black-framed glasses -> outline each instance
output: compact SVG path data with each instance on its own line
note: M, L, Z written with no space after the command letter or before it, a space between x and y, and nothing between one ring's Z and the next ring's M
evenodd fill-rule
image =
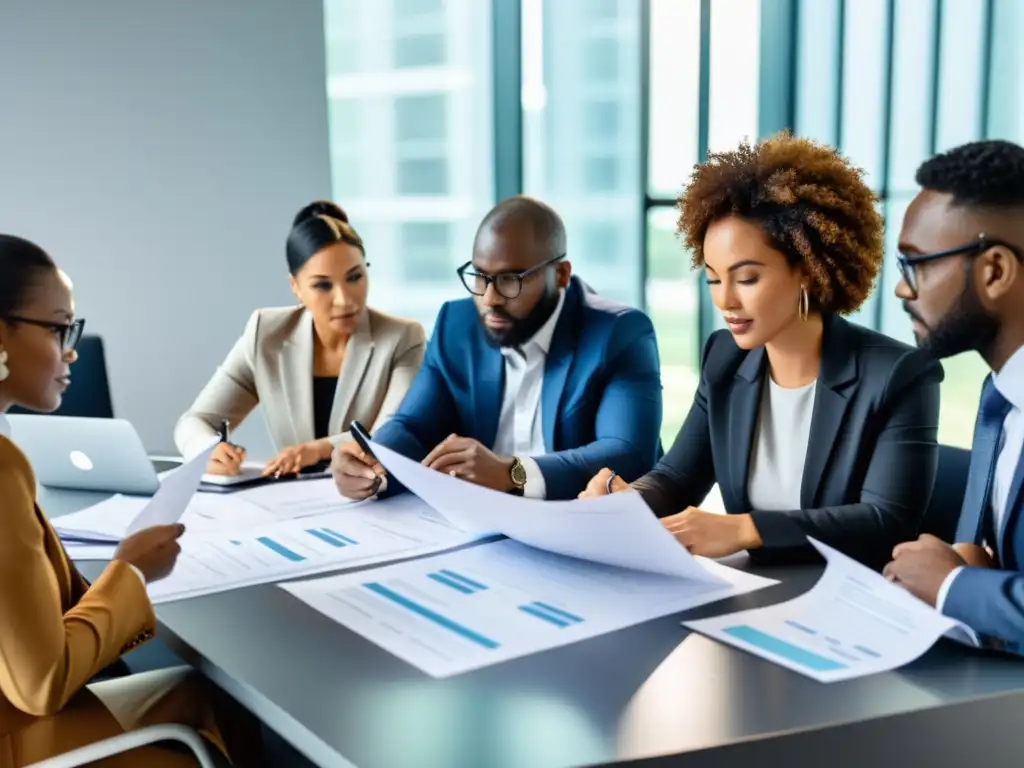
M43 321L15 315L8 315L4 319L11 322L31 325L49 330L56 334L60 343L62 353L67 354L75 350L83 335L85 318L78 318L69 323L61 323L49 321Z
M502 273L495 275L489 275L478 272L472 269L472 262L468 262L457 269L457 273L468 291L472 294L478 296L484 296L489 285L493 284L498 294L507 299L515 299L520 295L524 279L566 257L563 253L522 272L514 273Z
M916 272L917 265L930 262L948 257L962 255L977 255L995 247L1004 247L1011 251L1018 260L1024 261L1020 249L1006 242L989 238L982 232L975 241L951 249L938 252L908 256L901 254L897 254L897 265L901 275L912 293L914 298L918 298L918 290Z

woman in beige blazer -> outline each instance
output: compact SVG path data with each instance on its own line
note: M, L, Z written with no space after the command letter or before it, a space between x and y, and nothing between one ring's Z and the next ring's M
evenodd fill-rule
M295 218L286 249L291 289L301 304L296 307L261 309L253 313L242 335L188 411L179 419L174 435L177 447L187 459L201 451L226 420L233 429L260 404L278 454L264 467L264 474L291 474L308 467L329 462L334 445L347 439L347 425L355 419L374 431L396 412L423 360L425 335L420 323L387 315L367 307L368 279L364 245L340 206L321 200L304 207ZM216 474L237 474L246 455L243 448L226 442L217 446L207 471Z
M92 679L120 656L153 637L157 625L145 585L167 575L178 557L182 525L150 527L122 540L108 566L91 586L77 571L36 502L36 481L27 459L10 439L3 413L13 404L44 413L58 409L85 321L75 318L69 281L40 247L19 238L0 234L0 768L29 765L106 738L150 725L174 723L194 726L238 766L265 765L258 722L221 691L187 668L167 669L89 684ZM136 766L159 768L195 765L191 757L151 746L97 763L105 768Z

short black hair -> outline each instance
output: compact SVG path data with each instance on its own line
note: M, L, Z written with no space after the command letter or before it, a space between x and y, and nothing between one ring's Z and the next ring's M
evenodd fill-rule
M47 253L37 245L20 237L0 233L0 319L5 319L19 311L29 299L30 293L45 273L56 269L55 263Z
M1024 147L1008 141L992 139L972 142L953 148L926 161L917 169L915 180L924 189L952 195L954 205L984 208L1008 208L1024 206Z
M486 214L477 231L477 239L484 230L498 231L508 224L526 222L531 226L537 243L545 249L549 258L565 255L567 251L567 239L564 224L558 213L550 206L535 198L523 194L500 202Z
M365 258L365 249L362 239L351 226L346 212L334 202L320 200L310 203L301 209L296 215L286 243L286 256L290 273L295 276L311 257L323 249L338 242L343 242L358 248Z

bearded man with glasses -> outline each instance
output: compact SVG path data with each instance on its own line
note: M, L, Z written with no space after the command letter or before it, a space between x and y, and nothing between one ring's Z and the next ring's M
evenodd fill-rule
M980 354L993 371L984 383L973 439L970 469L954 545L928 535L896 547L884 574L947 615L969 625L993 645L1020 653L1024 637L1024 463L1024 298L1024 148L1003 140L971 142L925 162L916 175L922 189L909 206L900 235L898 263L903 277L895 290L910 318L919 347L942 359L972 350Z
M662 404L659 361L653 325L643 312L599 297L571 272L563 221L551 207L524 195L500 202L484 219L474 241L473 258L456 271L471 297L442 306L421 368L398 412L372 436L375 441L436 470L492 489L536 498L571 499L601 467L608 467L630 480L650 470L658 457ZM341 494L358 500L401 490L356 443L343 443L334 451L333 472Z

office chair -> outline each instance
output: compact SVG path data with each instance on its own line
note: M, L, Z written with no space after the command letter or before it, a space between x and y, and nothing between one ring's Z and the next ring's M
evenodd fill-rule
M970 451L945 445L939 445L939 457L936 478L931 499L921 523L919 533L929 533L949 543L954 543L962 503L965 494L970 462Z
M78 348L78 359L72 368L72 383L65 393L60 407L52 415L98 418L113 418L114 414L105 359L104 345L101 337L96 335L84 335L80 341ZM26 411L13 407L10 413L25 413Z
M177 742L188 748L201 768L220 768L225 765L225 761L217 759L196 731L183 725L156 725L125 733L34 763L26 768L78 768L136 748L163 742Z

